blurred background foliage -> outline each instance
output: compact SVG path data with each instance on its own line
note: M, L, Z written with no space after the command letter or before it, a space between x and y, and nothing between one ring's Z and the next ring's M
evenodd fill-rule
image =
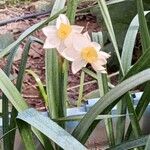
M126 1L119 3L114 4L112 5L108 5L108 7L112 21L115 33L119 48L121 54L124 41L127 30L132 20L136 15L137 14L136 1L134 0L126 0ZM90 11L92 15L96 16L98 24L99 24L102 30L104 38L104 45L103 50L109 52L111 52L111 56L112 56L110 60L109 66L115 70L119 69L118 68L118 65L116 55L114 52L114 49L110 38L108 33L102 16L99 12L99 7L97 6L92 8L91 7ZM149 10L150 8L150 0L143 0L145 10ZM149 28L150 30L150 15L148 15L146 16ZM138 51L137 53L140 53L140 47L139 47L135 50ZM140 54L136 54L138 55Z

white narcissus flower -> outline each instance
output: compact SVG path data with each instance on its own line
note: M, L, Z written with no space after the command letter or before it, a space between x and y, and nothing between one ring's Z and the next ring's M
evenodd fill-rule
M101 71L102 73L106 73L105 68L102 66L104 65L108 62L107 61L106 59L110 57L110 55L102 51L100 51L101 47L98 43L94 42L91 42L91 40L87 32L82 35L82 34L75 35L77 36L73 38L73 47L69 47L65 48L62 54L65 58L71 61L72 61L72 71L74 74L78 72L79 70L87 65L87 63L90 63L95 71Z
M73 41L71 40L74 36L74 34L79 33L81 33L83 29L83 27L75 25L70 25L70 23L68 19L65 14L60 14L56 21L56 25L55 26L53 25L48 26L43 28L43 32L47 38L46 38L43 48L47 49L52 48L57 48L58 52L61 53L66 46L66 45L68 46L72 44L73 43L67 42L69 41Z

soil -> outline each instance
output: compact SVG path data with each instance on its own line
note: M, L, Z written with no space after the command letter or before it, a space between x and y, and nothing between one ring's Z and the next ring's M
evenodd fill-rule
M37 88L36 82L34 81L33 77L29 76L30 75L25 74L23 88L22 92L23 96L31 107L33 107L39 110L44 110L46 109L42 98ZM27 64L26 69L30 69L36 73L37 73L41 80L42 80L43 84L45 84L45 69L44 58L45 52L41 45L37 44L32 44L29 54L28 60ZM23 20L7 24L8 25L0 26L0 35L1 35L8 32L14 35L14 39L17 39L21 33L31 26L41 21L42 20L46 19L46 16L40 16L35 18L30 18L26 20ZM35 8L33 8L31 3L30 5L21 5L18 7L9 6L5 7L2 9L0 9L0 20L4 20L28 14L35 13ZM99 31L100 29L96 22L96 18L89 14L85 14L87 15L79 15L76 19L76 24L79 25L84 26L86 30L90 33L94 31L95 32ZM12 71L11 73L15 76L18 74L18 69L22 52L27 39L21 43L13 64ZM80 81L80 72L75 75L72 74L70 70L69 69L68 87L70 87L78 85ZM75 88L71 90L68 90L68 94L70 101L70 105L75 105L75 101L78 97L78 88ZM84 94L92 91L93 90L97 88L97 84L90 84L86 86L84 86ZM45 37L41 31L42 30L37 30L33 35L43 40L45 39ZM0 60L0 67L3 69L6 63L6 58L2 60ZM85 82L93 80L92 78L87 75L86 74Z

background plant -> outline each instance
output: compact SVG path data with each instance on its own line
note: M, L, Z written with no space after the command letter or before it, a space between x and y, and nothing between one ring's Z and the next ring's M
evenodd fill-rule
M0 57L2 57L9 53L8 62L5 71L0 70L0 87L5 95L3 98L3 123L4 127L3 132L5 134L16 127L14 123L15 119L26 148L27 149L35 149L31 130L32 130L45 149L60 149L60 147L64 149L87 149L82 145L84 145L89 136L99 121L96 119L98 116L110 114L112 108L118 103L118 115L126 115L127 109L131 115L130 116L131 126L130 124L125 134L125 117L123 118L118 117L116 134L115 132L114 134L113 125L110 118L106 121L110 123L107 127L107 134L109 138L110 149L129 149L146 145L147 150L149 147L149 136L143 136L139 125L139 121L143 114L149 102L148 98L149 96L150 65L149 61L150 57L149 42L150 38L145 16L143 16L149 12L144 13L142 0L138 0L136 1L138 13L139 23L138 25L137 19L133 20L128 29L125 39L125 43L129 43L131 45L125 44L123 46L123 52L121 57L119 53L119 48L116 37L108 10L107 3L103 0L99 0L97 1L104 20L118 59L120 70L120 80L118 85L112 89L108 89L109 86L106 75L104 76L99 73L92 72L86 68L82 68L84 72L89 74L97 80L98 80L99 87L103 87L100 91L101 98L81 120L71 135L65 131L64 121L68 120L65 114L67 97L66 93L67 89L67 81L68 61L60 58L55 51L46 51L46 85L48 100L49 117L43 117L40 113L33 109L28 109L27 105L19 92L21 92L21 87L28 53L32 42L38 42L42 44L42 42L35 38L29 38L26 44L21 63L16 87L12 83L9 78L10 71L14 56L20 43L33 32L47 24L57 18L60 13L66 12L67 15L71 23L74 23L75 14L78 2L75 0L68 1L67 8L64 8L66 0L62 1L56 0L51 15L51 17L46 20L34 25L28 29L14 42L0 52ZM133 46L135 42L135 37L139 28L140 28L141 41L142 45L142 55L138 61L132 66L131 65ZM134 109L129 91L135 87L144 83L145 86L143 94L136 108ZM10 136L11 137L15 135L7 134L4 138L4 149L13 149ZM8 99L13 105L14 109L11 113L11 120L9 125ZM83 82L81 80L81 92ZM55 104L61 104L58 108ZM17 110L19 114L16 120ZM132 38L131 36L134 30L134 35ZM131 28L136 24L136 28ZM122 125L118 124L122 121ZM68 118L73 120L75 118ZM130 59L124 59L125 57ZM59 136L61 132L62 136Z

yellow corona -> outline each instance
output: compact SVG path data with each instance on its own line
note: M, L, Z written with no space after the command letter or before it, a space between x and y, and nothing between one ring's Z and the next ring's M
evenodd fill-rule
M81 52L81 56L83 60L84 59L86 62L91 63L92 63L97 60L98 56L96 49L93 47L85 47L87 48L83 48Z
M60 39L62 40L66 39L69 35L71 33L72 29L70 25L61 23L61 24L58 30L57 29L57 34Z

